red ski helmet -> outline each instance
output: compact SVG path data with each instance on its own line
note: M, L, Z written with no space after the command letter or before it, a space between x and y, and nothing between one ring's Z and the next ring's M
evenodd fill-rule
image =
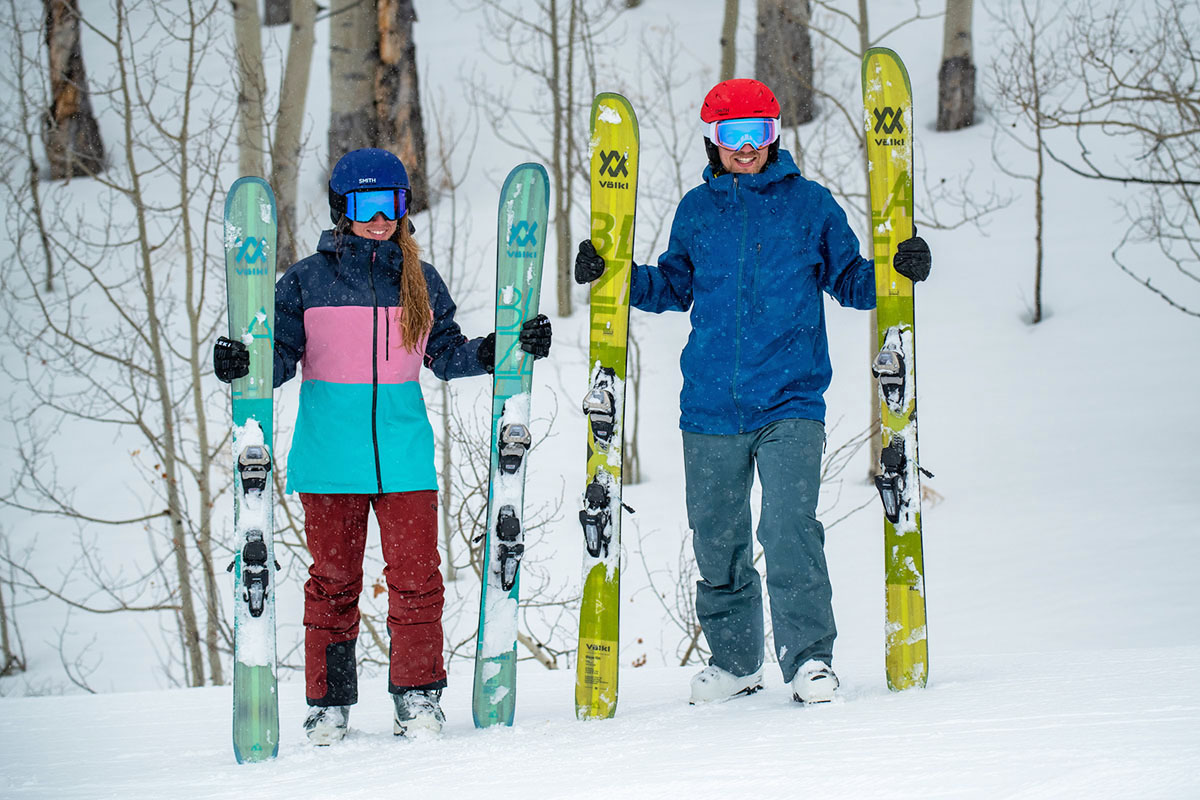
M762 82L752 79L730 79L719 83L710 90L704 100L700 115L703 122L708 123L729 119L748 118L778 118L780 114L780 105L771 90Z

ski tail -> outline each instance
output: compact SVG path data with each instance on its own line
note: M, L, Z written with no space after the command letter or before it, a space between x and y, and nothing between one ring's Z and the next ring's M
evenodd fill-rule
M526 457L532 443L529 428L533 358L520 348L519 335L523 324L538 314L548 215L549 181L543 165L525 162L511 170L502 188L498 217L495 319L495 358L493 376L492 439L487 521L483 550L484 575L482 580L472 708L475 726L512 725L515 714L517 642L520 566L526 547L523 510Z
M877 297L877 354L872 370L877 380L882 424L882 456L877 484L884 510L886 628L885 657L888 686L895 691L927 685L928 658L922 537L920 473L917 443L916 382L916 325L912 282L895 271L891 264L898 244L913 235L913 147L914 123L909 76L897 53L885 48L872 48L865 54L862 70L865 133L867 145Z
M580 518L585 544L575 700L578 719L611 718L616 712L618 678L621 491L624 408L629 305L639 153L639 136L636 116L630 103L621 94L600 93L594 99L591 117L591 240L606 263L604 275L592 284L590 297L589 386L583 407L588 420L587 447L587 474Z

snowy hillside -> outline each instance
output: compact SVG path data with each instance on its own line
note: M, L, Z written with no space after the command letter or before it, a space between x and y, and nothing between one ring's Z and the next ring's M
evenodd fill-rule
M366 671L345 744L315 751L303 742L303 677L283 673L280 758L263 766L237 767L229 743L230 688L166 689L154 647L161 634L137 622L73 613L47 601L19 610L30 672L0 682L0 796L7 798L414 797L556 798L585 793L607 797L1200 797L1200 515L1194 423L1200 378L1193 364L1200 326L1133 283L1109 259L1124 222L1116 204L1127 190L1051 171L1047 187L1046 321L1027 324L1033 277L1033 212L1029 184L1006 177L991 161L994 119L981 87L978 125L950 135L933 132L942 23L933 17L882 41L906 58L915 96L919 161L932 184L971 172L974 184L1013 199L978 227L920 228L934 250L933 274L918 290L922 462L933 473L924 514L931 678L927 690L889 694L883 678L882 523L862 452L822 496L827 543L839 632L834 661L844 688L841 703L818 709L794 704L771 663L764 693L712 708L691 708L685 703L693 667L678 667L682 632L666 619L687 539L678 417L679 354L689 330L686 315L632 314L644 368L640 425L644 481L626 489L622 594L621 696L616 720L578 724L572 706L573 669L547 671L531 659L520 664L516 726L479 732L472 727L470 661L454 659L444 702L449 724L439 741L410 743L392 738L385 675ZM586 317L554 318L555 350L536 367L533 435L545 438L530 456L529 507L564 505L530 549L529 558L569 589L578 585L583 543L573 511L582 482L584 431L576 408L586 383ZM674 32L682 126L696 140L683 182L693 186L704 164L696 113L705 90L716 80L721 2L648 0L621 17L625 32L600 65L633 79L652 35ZM480 336L490 324L490 263L497 187L510 167L530 158L482 131L462 195L468 206L456 293L465 332ZM416 35L427 103L462 110L466 76L498 68L479 51L478 17L447 3L419 2ZM834 382L827 395L831 447L865 428L871 389L867 316L827 303ZM88 495L123 497L129 486L100 434L79 460L94 477L78 487ZM294 569L280 586L281 654L298 662L302 572ZM663 148L643 115L641 203L674 203L680 193L645 171ZM312 241L325 221L322 161L314 156L301 177ZM65 682L58 650L63 641L89 648L91 696ZM468 611L448 623L448 640L469 638L478 589L469 577L450 586L448 602ZM4 508L0 526L17 548L38 543L37 521ZM977 8L973 35L981 74L995 51L995 21ZM742 2L738 74L753 67L754 3ZM458 403L484 417L489 383L479 379L456 386ZM328 75L320 62L313 70L311 117L322 121L328 109ZM871 3L872 30L885 31L906 2ZM639 217L638 258L653 258L663 243ZM295 385L279 392L280 415L295 415ZM857 79L852 66L839 72L854 103ZM317 53L328 52L328 22L317 28ZM4 445L0 468L17 469L11 445ZM541 309L553 312L553 282L546 282Z

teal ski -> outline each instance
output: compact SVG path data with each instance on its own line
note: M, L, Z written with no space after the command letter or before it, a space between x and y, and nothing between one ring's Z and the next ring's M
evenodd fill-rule
M473 696L473 714L475 726L512 725L515 713L519 578L519 566L524 553L523 505L526 458L531 442L528 424L534 358L520 348L519 335L523 324L537 315L547 226L549 189L547 171L538 163L524 163L511 170L502 189L498 217L494 382L492 409L492 440L487 522L482 558L483 570Z
M275 199L270 186L259 177L242 177L232 185L226 199L223 237L225 247L228 308L228 337L246 344L250 354L249 374L231 383L233 433L235 558L230 567L234 580L233 746L238 763L266 760L277 756L279 737L275 624L276 564L273 549L273 498L272 467L274 287L277 225Z

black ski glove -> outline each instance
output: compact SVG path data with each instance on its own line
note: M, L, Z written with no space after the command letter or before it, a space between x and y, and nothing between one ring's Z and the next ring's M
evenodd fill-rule
M574 278L578 284L588 284L602 276L605 268L604 258L598 255L591 240L585 240L580 243L575 263Z
M230 383L234 380L243 377L249 373L249 353L247 348L242 342L223 337L219 337L214 346L213 353L213 364L216 377L224 383Z
M928 276L931 269L931 253L926 241L917 235L899 243L893 261L894 268L898 273L914 282L924 281Z
M480 365L486 370L487 374L493 374L494 370L495 342L495 333L488 333L482 340L477 351L477 359Z
M546 357L551 347L552 329L550 320L543 313L523 323L519 336L521 349L532 355L535 360ZM494 372L495 346L495 332L485 335L477 350L477 360L490 375Z
M550 351L552 336L552 329L551 322L545 314L540 314L535 317L526 321L523 325L519 337L522 349L533 356L534 360L546 357Z

